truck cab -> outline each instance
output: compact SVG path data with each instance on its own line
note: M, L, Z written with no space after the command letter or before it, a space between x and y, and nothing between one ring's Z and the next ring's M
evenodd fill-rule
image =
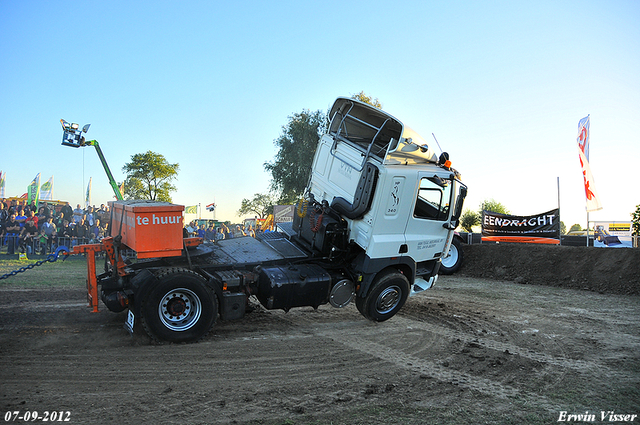
M381 110L353 99L338 97L330 112L331 121L328 132L321 138L314 158L307 195L311 205L297 206L298 217L294 217L294 227L303 243L328 257L342 255L351 258L351 268L357 276L357 299L366 297L375 279L386 270L393 270L402 274L407 280L414 294L431 286L436 280L441 259L446 255L461 213L466 191L458 173L451 167L446 152L439 157L420 136L397 119ZM343 232L341 241L330 246L326 242L328 230L335 241L339 241L338 233ZM319 215L323 217L324 223L317 223ZM306 210L308 217L299 213Z

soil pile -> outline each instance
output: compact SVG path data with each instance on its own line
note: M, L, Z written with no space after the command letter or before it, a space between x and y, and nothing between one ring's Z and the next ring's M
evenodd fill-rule
M464 245L464 263L459 273L463 275L513 281L517 283L545 285L587 290L604 293L631 295L640 295L640 249L579 247L547 245L500 243L502 244L484 244Z

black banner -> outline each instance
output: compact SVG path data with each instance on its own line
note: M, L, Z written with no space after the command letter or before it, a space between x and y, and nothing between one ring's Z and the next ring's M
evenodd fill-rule
M482 230L483 240L487 240L511 242L546 243L555 244L559 244L560 228L559 208L544 213L530 216L521 216L509 215L486 211L483 211L482 218Z

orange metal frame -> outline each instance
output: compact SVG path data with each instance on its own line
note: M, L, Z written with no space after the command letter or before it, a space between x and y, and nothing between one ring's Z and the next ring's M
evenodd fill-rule
M87 295L90 309L92 307L92 312L97 313L99 300L98 295L95 257L95 253L104 251L104 248L102 244L87 244L83 245L78 245L73 247L71 254L86 254L87 262Z
M125 270L125 263L120 255L116 258L116 252L113 237L105 237L99 244L87 244L74 246L69 254L86 254L87 262L87 295L89 306L95 314L100 311L98 310L99 300L97 282L95 254L101 252L105 252L111 263L117 268L117 272L119 276L124 276L128 274ZM200 245L202 242L202 238L192 237L194 238L184 238L183 241L185 248Z
M112 264L116 265L119 275L123 276L127 274L124 269L125 263L119 255L116 262L115 250L113 241L113 237L106 237L98 244L87 244L74 246L70 254L86 254L87 264L87 295L89 306L94 313L99 312L98 308L99 300L97 282L95 254L101 252L105 252Z

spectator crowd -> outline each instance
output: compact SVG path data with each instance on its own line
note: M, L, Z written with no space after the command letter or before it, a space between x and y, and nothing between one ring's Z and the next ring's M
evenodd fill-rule
M110 221L110 213L108 207L103 204L98 208L91 206L83 209L79 203L74 210L68 203L60 204L50 204L45 201L35 204L28 204L26 200L21 201L0 199L0 251L6 249L7 254L23 253L44 255L53 251L59 246L63 245L70 248L74 245L98 242L107 234Z
M184 225L183 234L184 237L201 237L205 243L214 243L220 240L244 236L250 236L255 237L255 230L250 226L232 225L225 223L218 223L217 228L214 223L209 223L208 227L204 224L198 225L197 221L194 220L189 223Z
M92 206L83 209L79 203L74 210L69 203L52 204L42 200L38 205L14 199L0 199L0 253L13 254L20 253L45 255L54 251L59 246L70 248L76 245L98 242L108 234L111 216L108 206L101 204L99 208ZM255 237L256 232L251 226L233 225L229 223L211 222L206 225L195 220L183 225L183 237L201 237L205 243L215 243L223 239L245 236Z

